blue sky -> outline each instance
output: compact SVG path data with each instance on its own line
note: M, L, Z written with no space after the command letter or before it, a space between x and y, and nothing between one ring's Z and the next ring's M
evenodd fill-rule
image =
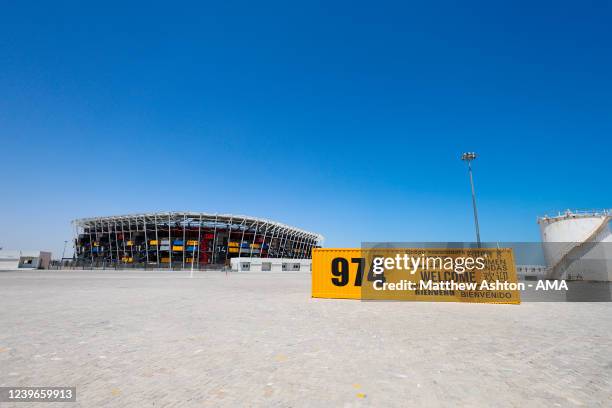
M184 210L237 213L269 218L324 234L327 246L359 246L361 241L461 241L474 239L470 195L466 166L459 159L460 152L474 150L480 155L474 166L483 241L539 241L536 216L569 208L612 207L609 164L612 140L612 6L610 2L327 2L230 2L102 3L97 5L59 2L3 4L0 18L0 123L2 191L0 206L0 246L7 248L47 248L58 252L71 234L71 218L162 210Z

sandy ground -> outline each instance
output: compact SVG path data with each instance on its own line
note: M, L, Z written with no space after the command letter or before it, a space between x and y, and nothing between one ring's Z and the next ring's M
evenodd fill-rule
M310 275L305 273L244 273L200 272L191 280L188 272L92 271L21 271L0 273L0 386L77 386L77 403L54 403L50 406L212 406L372 406L377 407L484 406L507 407L542 406L612 406L612 303L525 303L519 306L442 303L369 302L310 298Z

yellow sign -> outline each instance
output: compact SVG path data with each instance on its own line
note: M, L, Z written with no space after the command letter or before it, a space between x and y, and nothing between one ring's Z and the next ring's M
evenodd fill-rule
M516 273L512 249L470 249L466 248L448 249L419 248L367 249L336 249L318 248L313 250L312 277L312 297L372 300L439 301L520 304L520 294Z

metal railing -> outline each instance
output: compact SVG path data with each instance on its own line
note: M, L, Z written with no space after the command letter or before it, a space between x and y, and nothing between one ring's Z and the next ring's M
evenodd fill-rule
M52 261L49 266L49 270L152 270L170 270L168 263L139 263L135 262L131 263L126 263L119 261L96 261L77 259L79 260ZM224 270L227 266L223 264L203 264L199 265L195 264L193 270L201 271L212 270ZM178 262L172 264L172 270L177 271L188 271L192 269L191 264L186 264L184 268Z

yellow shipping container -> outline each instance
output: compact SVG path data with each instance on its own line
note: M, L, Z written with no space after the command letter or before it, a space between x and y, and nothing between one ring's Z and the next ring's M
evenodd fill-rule
M183 246L181 245L173 245L172 248L173 251L183 251Z
M238 247L239 245L239 243L237 242L229 242L229 247Z
M239 248L231 247L229 249L230 254L231 253L237 253L239 250Z
M170 262L170 258L168 257L162 257L161 260L162 263L168 263Z
M465 282L461 282L457 276L462 276L463 272L459 273L452 272L453 266L447 271L448 283L466 283L475 282L478 288L483 281L495 288L496 283L517 283L513 252L511 248L454 249L414 248L373 249L350 248L318 248L313 250L311 295L315 298L416 301L443 302L504 303L520 304L520 291L503 289L427 290L420 290L419 286L425 282L423 276L436 273L427 270L427 262L438 259L443 263L451 263L455 266L465 267ZM368 269L365 265L375 265L374 260L394 260L409 256L412 261L421 260L421 265L415 265L415 274L408 273L399 264L393 263L391 268L381 265L383 274L371 281L368 277ZM404 285L402 290L384 289L382 282L395 285ZM471 268L467 267L469 259L473 260ZM484 268L479 269L479 261L483 262Z
M124 263L129 263L133 262L133 258L131 257L123 257L122 260Z
M250 247L253 248L260 248L261 245L259 244L250 244Z
M127 244L127 246L132 246L133 245L133 241L128 241Z
M196 246L198 245L198 241L196 240L188 240L187 242L187 246Z
M150 243L150 245L158 245L158 241L156 240L151 240Z

